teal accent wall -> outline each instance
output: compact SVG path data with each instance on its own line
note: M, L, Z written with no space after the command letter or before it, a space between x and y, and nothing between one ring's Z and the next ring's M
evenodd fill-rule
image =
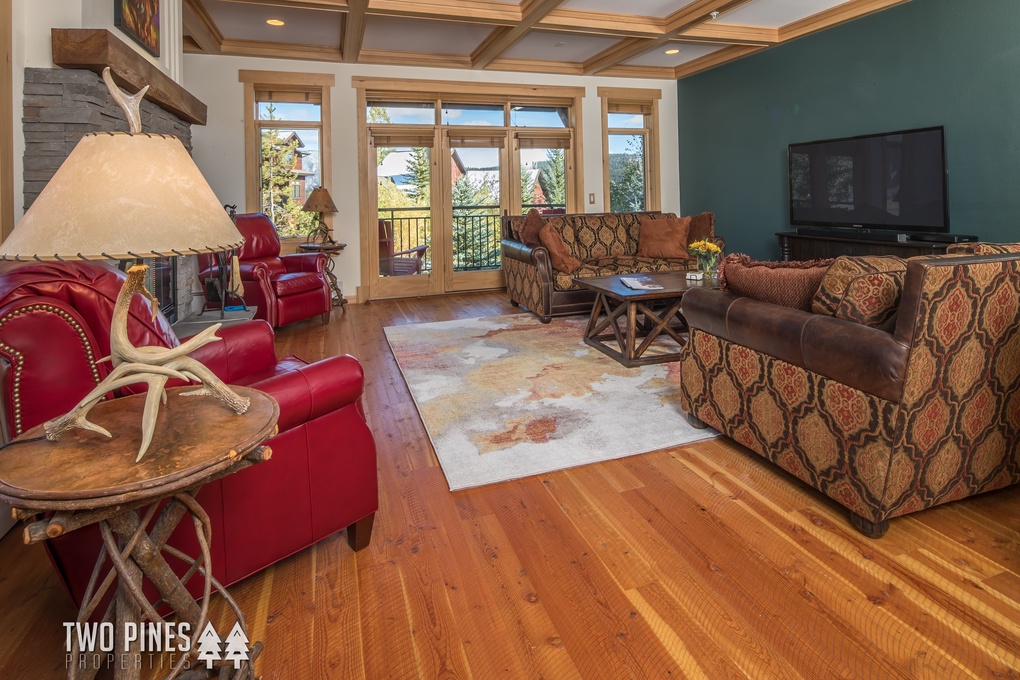
M744 252L756 258L777 258L780 251L774 233L789 228L787 148L788 143L943 125L946 131L951 232L979 235L985 241L1020 242L1020 3L1016 0L913 0L908 3L678 81L679 150L682 214L715 211L717 233L727 238L727 252Z

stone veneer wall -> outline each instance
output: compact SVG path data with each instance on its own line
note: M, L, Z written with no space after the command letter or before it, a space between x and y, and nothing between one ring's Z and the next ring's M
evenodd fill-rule
M26 211L83 135L93 132L127 131L129 127L124 113L112 98L101 76L89 70L68 69L26 68L25 72L23 122L25 141L24 168L24 201ZM144 132L172 135L179 138L190 154L192 148L190 124L145 98L141 107L142 128ZM197 257L177 258L177 307L179 319L191 311L197 285Z

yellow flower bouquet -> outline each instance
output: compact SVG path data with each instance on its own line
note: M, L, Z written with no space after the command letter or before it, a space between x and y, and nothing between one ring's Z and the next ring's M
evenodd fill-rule
M714 276L717 269L722 250L720 246L711 241L702 239L691 243L687 246L688 253L694 256L697 261L698 269L707 276Z

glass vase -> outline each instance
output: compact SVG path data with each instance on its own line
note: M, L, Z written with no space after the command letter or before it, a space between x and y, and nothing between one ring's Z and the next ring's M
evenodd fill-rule
M719 257L719 253L706 253L702 254L697 254L696 258L698 269L701 272L707 277L714 277L717 273Z

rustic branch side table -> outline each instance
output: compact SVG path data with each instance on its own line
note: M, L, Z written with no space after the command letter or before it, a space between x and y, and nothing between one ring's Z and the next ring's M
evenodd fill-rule
M0 499L13 506L16 518L27 520L23 535L26 543L40 542L98 522L104 542L77 618L78 625L88 622L116 578L118 589L102 620L114 624L115 635L142 620L166 624L142 590L143 577L151 582L162 599L190 627L191 651L180 657L166 678L202 678L207 664L198 660L198 637L207 626L211 588L216 588L232 608L246 638L244 617L234 601L211 575L209 518L194 498L204 484L270 458L271 451L261 443L276 434L280 408L273 397L254 389L235 387L239 395L252 399L247 413L239 415L206 397L181 395L194 387L170 388L166 405L160 412L152 445L142 462L134 463L141 434L139 426L145 394L103 401L94 408L89 419L113 432L112 440L86 430L67 431L58 442L36 439L44 433L40 425L15 440L19 444L0 450ZM190 513L202 555L194 559L165 544L176 525ZM253 678L252 664L262 645L256 642L237 669L232 661L216 660L217 678ZM115 664L115 680L138 680L141 663ZM197 572L205 577L202 605L198 604L184 585ZM190 565L183 578L178 577L163 558L163 551ZM68 668L68 679L93 678L99 668L78 669L73 661ZM127 644L127 653L142 655L139 639ZM78 660L80 651L75 640L70 657ZM125 650L125 641L118 639L117 651ZM108 558L114 567L104 569Z
M342 311L346 311L347 300L344 296L334 271L335 267L333 256L343 251L346 247L346 243L337 243L327 244L315 242L299 243L298 248L305 252L325 253L328 257L325 272L333 293L333 306L342 305Z

